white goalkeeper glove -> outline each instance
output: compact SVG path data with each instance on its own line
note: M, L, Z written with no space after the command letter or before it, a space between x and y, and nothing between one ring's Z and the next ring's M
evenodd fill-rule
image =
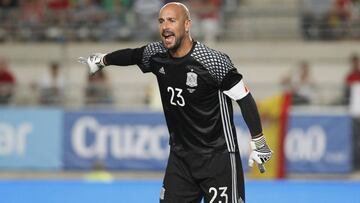
M263 166L263 164L267 162L271 157L272 155L272 151L266 143L265 137L263 135L259 137L252 139L250 143L251 149L251 151L248 163L250 167L252 167L255 161L257 163L261 172L264 172L265 170Z
M104 62L104 57L106 54L99 53L95 53L86 58L84 57L79 57L78 60L80 63L85 64L88 66L89 70L90 73L93 74L101 69L106 66Z

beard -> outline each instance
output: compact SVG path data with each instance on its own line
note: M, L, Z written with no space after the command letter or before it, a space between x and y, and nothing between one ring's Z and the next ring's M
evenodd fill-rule
M180 47L183 40L183 37L179 38L175 37L175 42L173 46L168 47L166 48L172 52L176 52Z
M162 41L166 49L167 49L172 52L176 52L180 47L182 43L184 36L177 37L174 32L168 30L164 30L162 34ZM168 37L174 38L173 39L173 43L172 43L168 41Z

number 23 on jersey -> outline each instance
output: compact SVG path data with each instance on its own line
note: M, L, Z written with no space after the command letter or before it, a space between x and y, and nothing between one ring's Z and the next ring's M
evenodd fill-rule
M170 96L170 104L176 106L183 106L181 107L185 106L185 100L183 96L182 95L183 90L180 88L178 88L168 87L167 90L171 95Z

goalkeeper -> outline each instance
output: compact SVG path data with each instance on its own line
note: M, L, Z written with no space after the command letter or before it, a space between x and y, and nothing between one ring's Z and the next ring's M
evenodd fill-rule
M203 44L192 39L190 34L191 20L189 12L185 5L172 2L162 7L159 13L158 23L161 41L151 43L139 48L118 50L107 54L94 54L86 58L80 58L81 62L87 64L92 74L104 67L110 65L124 66L136 64L144 73L153 73L157 79L164 112L170 136L170 154L160 194L160 202L179 203L189 202L194 203L200 202L203 197L205 202L245 202L244 175L241 163L233 116L232 100L236 101L241 109L243 117L250 131L252 138L250 145L252 150L249 160L251 166L256 162L263 170L262 165L270 159L272 153L265 141L256 104L250 92L245 86L243 77L236 69L227 55L218 51L209 48Z

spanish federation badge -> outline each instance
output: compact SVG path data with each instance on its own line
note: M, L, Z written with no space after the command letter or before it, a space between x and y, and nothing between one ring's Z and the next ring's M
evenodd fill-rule
M198 85L197 82L197 74L193 72L188 72L187 75L186 85L190 87L196 87Z

